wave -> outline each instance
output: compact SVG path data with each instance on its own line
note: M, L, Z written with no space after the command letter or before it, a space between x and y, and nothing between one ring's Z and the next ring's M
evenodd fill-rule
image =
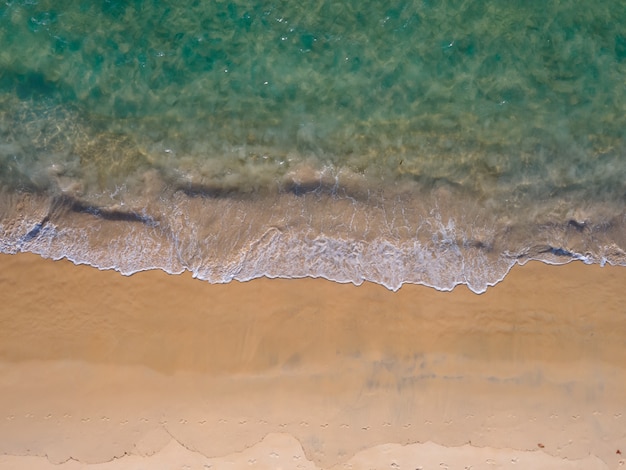
M0 253L33 252L52 259L67 258L78 264L88 264L101 269L114 269L125 275L149 269L161 269L174 275L189 270L194 277L214 283L249 280L263 276L287 278L318 277L357 285L369 280L396 291L405 283L420 284L447 291L462 283L478 294L502 280L514 265L536 260L559 265L575 260L598 264L626 265L626 213L620 205L597 202L571 208L561 199L531 202L512 211L506 204L491 207L465 193L462 188L446 185L424 188L395 185L384 187L356 177L317 172L312 180L294 177L281 183L281 189L273 192L244 193L199 184L173 185L152 172L144 177L153 181L153 191L104 205L59 191L19 191L5 189L0 195Z

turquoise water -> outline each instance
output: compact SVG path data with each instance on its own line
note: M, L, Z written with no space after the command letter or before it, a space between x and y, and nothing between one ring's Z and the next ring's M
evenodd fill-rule
M558 263L579 259L588 262L626 264L625 206L626 198L626 9L620 1L501 2L485 1L323 1L308 5L289 0L272 2L216 1L8 1L0 9L0 204L1 252L31 251L131 273L141 269L192 270L196 276L216 283L265 275L285 277L320 276L344 282L375 281L395 289L405 282L423 283L444 290L462 282L479 292L502 278L514 263L535 259Z

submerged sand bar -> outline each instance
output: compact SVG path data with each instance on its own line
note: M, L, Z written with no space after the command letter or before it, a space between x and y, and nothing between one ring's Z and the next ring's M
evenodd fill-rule
M128 276L26 254L0 256L0 468L90 468L155 468L168 462L191 468L412 468L548 468L618 468L626 449L626 269L573 263L553 267L535 262L514 269L502 283L478 296L462 286L447 294L420 286L405 285L396 294L376 284L344 285L322 280L260 280L216 286L191 278L190 274L172 276L156 270Z

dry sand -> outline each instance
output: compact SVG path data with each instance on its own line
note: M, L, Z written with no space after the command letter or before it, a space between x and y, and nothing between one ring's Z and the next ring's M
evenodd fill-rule
M27 254L0 257L0 469L135 469L170 468L193 469L463 469L467 468L598 469L621 467L626 453L626 268L586 266L579 262L559 267L534 263L514 268L505 281L479 297L462 287L449 294L418 286L405 286L396 294L372 283L358 287L319 280L266 280L217 285L156 271L139 273L130 277Z

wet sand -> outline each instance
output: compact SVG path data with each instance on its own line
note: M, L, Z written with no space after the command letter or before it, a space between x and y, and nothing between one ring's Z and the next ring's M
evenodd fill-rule
M156 270L128 276L27 254L0 257L0 469L236 468L370 469L491 468L617 468L625 462L626 442L626 268L587 266L579 262L557 267L536 263L515 267L503 282L479 296L462 287L448 293L408 284L395 293L375 284L343 285L322 280L267 280L214 286L186 275L172 276Z

